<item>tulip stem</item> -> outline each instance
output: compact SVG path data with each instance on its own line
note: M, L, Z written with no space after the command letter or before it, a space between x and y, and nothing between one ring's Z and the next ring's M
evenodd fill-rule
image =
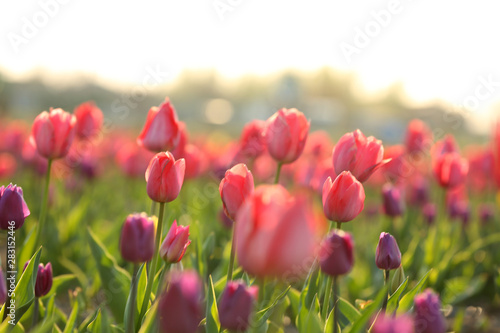
M36 326L38 322L39 312L39 298L37 297L35 297L33 313L32 324L32 329Z
M324 297L323 303L322 316L325 320L326 322L329 311L330 295L332 290L333 284L333 279L331 276L327 275L327 279Z
M139 319L139 323L141 322L144 315L145 315L150 298L155 276L157 272L156 271L159 255L159 248L161 243L162 231L163 219L165 203L161 201L159 208L159 214L156 233L155 242L155 252L149 268L146 290L142 304Z
M384 284L387 288L387 296L384 300L382 307L382 312L385 313L387 306L389 295L390 297L389 282L390 270L384 270Z
M274 181L274 184L278 184L279 182L280 172L281 174L282 163L280 162L278 162L277 169Z
M131 284L131 288L130 305L128 317L128 322L126 326L126 333L133 333L135 332L134 327L134 318L136 306L137 286L137 280L138 270L139 266L136 264L134 264L132 280Z
M338 308L338 296L339 292L338 287L338 276L334 276L333 279L333 285L334 305L334 315L333 328L333 332L336 333L338 332L338 321L339 317Z
M341 222L337 222L336 224L336 228L339 230L343 229L342 228L342 223Z
M38 225L36 232L35 247L43 245L40 243L40 238L43 234L43 229L47 213L48 199L49 188L51 171L52 159L48 159L48 162L46 176L46 181L44 190L42 194L42 200L39 218Z
M233 222L232 234L231 249L229 263L227 277L227 283L233 279L233 269L235 257L235 226Z

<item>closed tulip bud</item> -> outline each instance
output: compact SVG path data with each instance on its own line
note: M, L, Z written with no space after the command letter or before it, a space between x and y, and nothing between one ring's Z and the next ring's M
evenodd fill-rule
M405 275L404 270L402 265L400 265L395 271L391 284L390 289L391 294L392 294L397 291L397 290L405 280Z
M35 119L33 124L31 140L35 143L38 153L48 159L54 159L64 157L68 152L73 141L75 134L76 117L59 108L55 109L51 108L50 113L45 111L38 115Z
M74 113L77 119L76 130L76 134L81 138L91 138L98 134L101 129L103 122L103 116L102 112L93 102L89 101L81 104L76 107Z
M427 289L422 293L415 296L414 301L414 310L415 314L414 321L416 333L442 333L446 332L446 322L440 310L441 306L439 296L429 289Z
M381 313L377 318L370 331L373 333L414 333L414 327L413 320L410 316L406 315L402 315L397 317L394 317Z
M333 276L337 276L346 274L351 271L354 259L353 256L353 241L350 234L339 230L333 230L322 243L321 245L319 257L321 270L326 274Z
M332 183L331 177L328 177L323 186L322 195L323 209L326 216L329 220L339 222L347 222L352 220L360 214L364 207L365 194L363 186L349 171L344 171L338 175Z
M185 168L185 160L183 159L175 160L174 156L169 152L162 152L155 155L150 162L145 175L147 183L147 192L149 197L156 202L170 202L176 199L181 189L184 180Z
M200 279L195 272L185 271L183 272L172 272L169 277L168 289L160 296L158 307L159 332L166 333L178 332L187 333L197 333L199 324L203 317L202 313L202 284Z
M30 211L25 201L24 201L22 188L15 185L9 184L7 187L3 186L0 187L0 229L5 230L9 230L9 227L16 229L20 228L24 223L26 217L30 215ZM14 224L10 223L14 222Z
M400 267L401 263L401 253L399 249L398 245L394 237L388 233L382 232L379 238L379 242L376 249L376 264L379 269L386 270L391 270Z
M245 287L247 286L242 282L229 281L220 298L218 309L220 319L221 327L236 332L242 332L246 331L250 323L250 318L256 301L258 296L258 286Z
M134 214L131 214L127 217L123 226L120 241L120 249L122 257L126 260L130 262L138 263L150 261L152 258L154 253L155 231L155 221L144 213L138 213Z
M347 133L340 138L333 150L333 166L337 175L344 171L349 171L361 182L365 181L380 167L390 161L388 160L383 160L384 153L384 149L381 141L371 136L367 138L359 129L353 132Z
M425 204L422 211L423 213L424 220L428 225L432 225L435 221L435 220L437 213L436 205L432 203L429 203Z
M404 199L401 189L392 185L388 183L383 186L382 191L383 203L384 213L388 216L392 217L401 216L405 209Z
M458 153L446 153L437 157L434 166L434 174L440 186L446 188L453 188L458 186L464 183L468 172L468 163L466 159L461 158Z
M278 111L268 119L265 132L265 141L270 155L277 161L281 163L291 163L298 159L302 153L306 142L310 125L303 113L295 109L287 109L283 108Z
M420 153L424 152L430 148L432 141L433 137L432 133L429 128L425 123L418 119L414 119L408 125L405 139L406 151L411 154Z
M51 263L50 262L45 265L39 263L37 274L35 286L35 297L43 297L51 290L53 281L53 275ZM23 272L24 272L30 261L29 261L24 264Z
M180 225L178 226L176 221L174 221L162 244L160 248L160 256L168 263L175 263L179 262L182 258L185 252L187 247L191 242L189 239L189 226L184 227Z
M220 181L219 190L223 204L224 212L230 219L234 220L236 217L236 213L247 197L253 193L254 187L254 182L252 174L245 164L238 164L226 171L224 178Z
M178 145L180 138L180 134L179 123L176 112L168 97L164 101L159 107L153 107L150 109L143 129L136 142L141 146L151 151L156 152L164 151L173 149Z
M240 139L240 154L244 157L254 159L261 155L266 149L266 145L265 141L264 134L266 127L266 122L259 120L254 120L249 123L245 125L242 131Z
M0 304L4 304L6 302L7 296L7 289L5 277L1 268L0 266Z

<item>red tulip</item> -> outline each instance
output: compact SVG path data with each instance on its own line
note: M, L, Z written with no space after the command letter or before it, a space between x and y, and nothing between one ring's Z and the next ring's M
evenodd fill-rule
M85 102L76 107L74 113L77 119L76 131L77 135L81 138L90 138L98 134L101 129L103 122L103 116L102 112L93 102L89 101L90 102Z
M179 262L182 258L185 252L187 247L191 242L189 239L189 226L184 227L180 225L178 226L176 221L174 221L162 244L160 248L160 255L166 262L171 263L175 263Z
M229 281L220 298L218 308L221 326L222 327L231 331L232 332L242 332L246 331L250 323L250 318L253 308L258 296L258 287L256 286L247 287L243 282Z
M35 118L32 129L32 139L35 144L39 154L48 159L54 159L63 157L67 154L75 136L76 117L59 108L55 110L51 108L50 113L45 111L40 114Z
M442 333L446 332L446 322L440 310L441 306L439 296L429 289L427 289L422 293L415 296L414 301L414 309L415 315L414 320L415 328L415 332L422 333Z
M153 107L150 109L143 129L136 142L141 146L151 151L156 152L174 149L178 144L180 139L180 128L176 112L168 97L164 101L159 107Z
M265 139L268 151L275 160L281 163L290 163L295 161L302 154L307 138L310 125L303 113L295 109L287 109L283 108L278 111L268 119L265 132Z
M405 140L406 151L410 154L426 152L431 146L433 138L432 133L429 128L425 123L417 119L413 119L408 125Z
M349 171L361 182L365 181L380 167L388 162L387 160L383 160L384 153L384 149L381 141L376 139L372 136L366 138L364 134L359 129L357 130L346 134L339 139L333 150L333 165L336 173L339 174L343 171Z
M292 197L282 185L263 185L255 189L253 193L244 203L239 210L236 218L235 229L236 251L238 260L243 269L249 273L261 277L270 276L287 280L294 278L301 277L307 273L313 261L316 241L317 221L312 218L311 211L307 201L302 198Z
M16 229L20 228L24 223L26 217L30 215L30 211L23 197L23 193L22 188L15 185L9 184L7 187L3 186L0 187L0 229L4 230L8 230L10 226ZM12 221L14 224L12 225Z
M452 188L460 185L464 183L468 172L468 163L465 159L461 158L458 153L445 153L436 158L434 165L434 174L440 186L447 188Z
M185 168L185 179L193 179L197 177L204 172L205 168L206 168L204 152L196 146L192 144L187 144L184 149L182 156L185 160L186 167Z
M333 180L333 183L331 177L328 177L323 186L322 197L324 213L329 220L339 222L347 222L352 220L360 214L364 207L365 194L363 186L349 171L344 171Z
M471 189L478 193L480 193L488 189L488 187L492 185L491 180L495 175L495 157L492 149L488 147L489 148L478 146L469 146L467 149L466 154L469 165L468 182Z
M245 164L238 164L225 172L225 176L222 180L219 186L219 191L222 199L224 211L230 219L235 220L236 214L246 198L250 196L254 189L254 182L252 174Z
M265 151L266 147L264 135L264 132L266 128L266 122L259 120L254 120L249 123L245 125L242 131L240 139L240 154L247 158L254 159L260 155Z
M154 255L155 229L155 223L153 219L149 217L144 213L137 213L135 214L130 214L126 219L122 229L120 241L120 249L122 257L126 260L130 262L138 263L150 261Z
M394 237L388 233L382 232L379 238L379 242L376 249L376 264L379 269L386 270L392 270L398 268L401 264L401 253L399 249L398 245Z
M353 241L351 235L341 230L335 229L327 237L322 243L321 246L319 256L321 270L326 274L333 276L337 276L346 274L351 271L354 262L353 253Z
M157 315L159 322L159 332L166 333L180 332L185 333L197 333L199 324L203 317L202 292L202 284L200 279L196 273L188 271L183 272L171 272L168 281L168 289L159 297L158 311Z
M151 199L157 202L170 202L176 199L179 193L183 183L185 171L185 160L183 159L175 160L173 156L170 152L163 152L156 154L150 162L145 175L147 183L147 193Z
M187 128L185 123L181 121L178 122L179 134L179 140L176 146L171 150L170 150L173 156L177 159L183 157L185 153L185 149L188 143L189 139Z

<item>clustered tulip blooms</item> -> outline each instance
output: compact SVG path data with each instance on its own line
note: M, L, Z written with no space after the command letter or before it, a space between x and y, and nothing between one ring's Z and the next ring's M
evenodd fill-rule
M23 193L22 188L15 185L9 184L7 187L3 186L0 187L0 229L5 230L9 230L11 226L12 228L17 229L23 226L26 217L30 215L30 211L23 197ZM13 225L8 222L14 222Z

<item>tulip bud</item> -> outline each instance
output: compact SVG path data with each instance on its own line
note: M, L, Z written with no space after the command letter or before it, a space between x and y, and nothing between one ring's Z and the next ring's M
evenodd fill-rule
M222 327L231 331L238 332L242 332L246 331L250 323L250 318L253 308L258 296L258 286L245 287L247 286L242 282L229 281L221 296L218 308L221 326Z
M382 313L374 320L376 320L371 329L370 332L375 333L414 333L413 321L411 317L407 315L402 315L397 317L393 317Z
M344 171L337 176L333 182L332 181L331 177L328 177L323 186L322 195L323 209L326 216L329 220L339 222L347 222L352 220L360 214L364 207L365 194L363 186L349 171Z
M7 289L5 277L3 273L1 266L0 268L0 305L5 303L7 298Z
M171 263L175 263L179 262L182 258L185 252L187 247L191 242L188 238L189 238L189 226L184 227L180 225L178 226L176 221L174 221L160 248L160 255L166 262Z
M230 219L234 220L238 210L246 198L251 195L254 189L254 182L252 174L245 164L238 164L226 171L225 176L222 180L219 186L219 191L222 199L224 211Z
M493 221L495 209L490 205L486 204L482 204L479 208L479 218L482 225L486 225Z
M35 296L40 297L44 296L51 290L53 281L53 275L51 263L50 262L45 265L39 263L38 269L35 286ZM23 272L24 272L30 261L29 261L24 264Z
M391 294L392 294L397 291L397 290L405 280L405 275L404 270L402 265L401 265L395 270L394 274L390 288L390 290Z
M179 123L176 112L168 97L164 101L159 107L153 107L149 110L145 124L143 129L136 142L141 146L151 151L156 152L171 150L175 148L179 143L180 137Z
M333 276L343 275L348 273L352 268L354 259L353 258L353 242L350 234L339 230L333 230L322 243L321 245L319 257L321 270L326 274Z
M181 189L183 183L185 171L185 160L183 159L175 160L174 156L169 152L162 152L155 155L150 162L145 175L147 183L147 192L149 197L156 202L170 202L176 199Z
M409 183L409 191L408 189L409 195L408 200L410 205L420 207L426 204L429 200L429 184L426 178L421 175L416 175Z
M169 279L168 288L160 297L158 307L159 332L166 333L174 332L193 333L197 332L199 324L202 319L202 285L200 279L196 273L188 271L182 272L174 272L170 274Z
M390 270L398 268L401 264L401 253L394 237L388 233L382 232L379 238L379 242L376 249L376 263L377 267L383 270Z
M415 327L415 332L422 333L444 333L446 330L446 322L440 310L441 304L438 295L433 293L429 288L422 293L415 296L414 301L414 307L415 317L414 321Z
M81 138L91 138L99 133L103 123L103 116L102 112L93 102L89 101L81 104L75 108L74 114L77 119L76 130L76 134Z
M0 153L0 179L3 179L12 177L16 171L17 167L17 163L15 158L14 157L11 153L6 152L4 153Z
M261 155L265 151L266 147L265 139L264 134L266 127L266 122L259 120L254 120L245 125L241 133L240 142L240 153L242 156L250 159L254 159Z
M420 153L424 152L429 149L432 142L432 133L429 128L425 123L418 119L414 119L408 124L405 140L406 148L407 152L411 154Z
M434 174L440 186L447 188L453 188L458 186L464 183L468 172L468 163L466 159L461 158L458 153L446 153L436 158L434 165Z
M59 108L55 109L51 108L50 113L45 111L40 114L35 118L32 129L32 134L31 139L35 144L39 154L48 159L54 159L63 157L67 154L75 136L76 117Z
M401 216L403 213L405 208L404 205L404 198L402 194L400 189L388 183L383 186L382 190L383 202L384 213L388 216L392 217Z
M426 204L425 204L422 211L423 211L424 220L428 225L432 225L434 223L436 216L436 205L432 203L428 203Z
M333 149L333 164L336 174L339 174L343 171L349 171L361 182L365 181L380 167L390 161L383 159L384 153L384 149L381 141L376 139L372 136L367 138L360 130L356 130L341 137Z
M120 241L120 249L122 257L127 261L137 263L150 261L152 258L154 253L155 231L155 223L153 219L149 217L144 213L129 214L123 226Z
M23 197L23 193L22 188L15 185L9 184L7 187L3 186L0 187L0 229L5 230L9 230L9 226L15 229L21 228L24 223L26 217L30 215L30 211ZM13 225L10 223L14 222Z
M264 136L269 154L277 161L281 163L291 163L298 159L302 153L306 142L310 125L303 113L294 108L290 109L283 108L278 111L268 119Z

